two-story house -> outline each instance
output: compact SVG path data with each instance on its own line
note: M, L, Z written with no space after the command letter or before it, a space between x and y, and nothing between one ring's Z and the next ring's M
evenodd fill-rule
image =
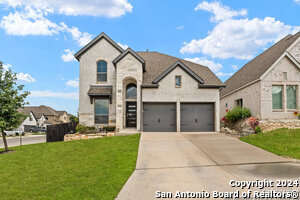
M133 128L139 131L157 132L155 131L176 132L215 132L219 131L219 92L224 85L209 68L201 65L157 52L136 52L130 48L124 50L115 42L105 34L103 32L74 55L80 63L79 106L79 117L80 123L92 126L116 126L117 130L121 131L127 128Z

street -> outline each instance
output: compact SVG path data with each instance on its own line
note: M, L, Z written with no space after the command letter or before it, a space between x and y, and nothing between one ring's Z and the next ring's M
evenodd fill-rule
M30 136L22 136L22 145L32 144L39 143L45 143L46 141L46 136L44 135L32 135ZM9 147L18 146L20 145L20 136L16 136L18 137L7 137L7 142ZM0 148L4 148L3 140L1 136L0 141Z

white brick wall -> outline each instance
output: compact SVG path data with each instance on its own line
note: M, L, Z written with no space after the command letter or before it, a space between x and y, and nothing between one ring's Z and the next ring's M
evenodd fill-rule
M120 53L117 49L104 39L102 39L80 57L80 84L79 95L80 93L79 100L79 118L80 122L90 126L94 126L94 104L90 104L90 99L87 93L91 85L112 85L113 89L112 104L109 104L109 117L110 125L115 125L116 115L116 104L115 79L116 81L115 72L115 68L112 62ZM97 62L100 60L105 60L107 63L107 84L97 84Z
M126 115L125 117L126 111L126 106L125 102L126 88L127 84L133 81L136 83L137 87L137 130L140 130L140 114L141 106L140 102L141 96L141 92L140 85L142 84L143 74L142 64L130 53L129 53L118 62L116 67L117 71L116 76L116 89L117 93L116 98L116 108L117 106L116 113L116 128L120 130L120 131L125 128L126 124L125 125L126 119Z
M299 97L300 91L300 72L299 68L286 57L284 57L274 68L274 69L267 74L264 78L261 83L262 91L261 100L262 98L261 105L262 108L261 113L262 119L297 119L297 117L293 116L293 111L288 111L286 108L286 85L294 85L298 86L297 89L297 94L298 96L297 101L298 105L297 106L299 110L300 104L300 95ZM284 86L283 91L283 111L277 112L279 111L273 111L272 106L272 85L280 85ZM283 72L287 72L288 77L287 81L283 80Z
M253 116L256 116L261 114L261 108L260 104L261 98L261 84L259 81L247 87L229 95L225 97L220 100L220 117L223 118L226 114L226 104L227 102L227 106L228 110L229 110L233 109L236 105L235 104L235 100L242 99L243 99L243 106L250 109Z
M215 103L215 128L218 133L219 129L219 89L198 89L198 82L196 81L188 74L179 67L177 67L159 82L159 89L152 89L147 88L143 89L142 96L143 102L177 102L177 131L180 131L180 102L210 102ZM182 78L182 88L175 88L175 76L179 74Z

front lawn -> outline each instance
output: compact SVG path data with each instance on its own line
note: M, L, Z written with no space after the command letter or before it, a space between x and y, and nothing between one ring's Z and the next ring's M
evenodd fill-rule
M251 144L281 156L285 156L293 158L300 159L300 129L279 129L265 133L261 133L244 137L240 137L240 140Z
M114 199L134 170L136 162L140 134L135 134L137 135L109 137L95 139L65 142L47 143L42 144L26 145L20 149L20 147L10 148L16 150L12 153L6 154L0 154L0 198L5 200L14 199L30 200L41 199L70 199L74 200L79 199Z

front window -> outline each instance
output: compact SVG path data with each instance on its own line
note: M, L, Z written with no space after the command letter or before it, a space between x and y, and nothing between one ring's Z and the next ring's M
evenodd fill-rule
M175 76L175 86L177 87L181 87L181 76Z
M286 88L287 104L287 109L295 109L297 108L296 97L296 86L287 86Z
M103 61L99 61L97 64L97 82L106 82L107 80L107 62Z
M95 124L108 124L108 118L109 110L108 108L109 104L109 100L107 99L96 99L95 102Z
M236 106L241 107L243 107L243 99L240 99L236 100Z
M282 104L283 106L282 99L283 99L282 96L282 86L272 86L272 108L275 109L281 109L283 108Z
M127 84L126 91L126 99L136 99L137 97L137 88L135 84L129 84L128 86Z

